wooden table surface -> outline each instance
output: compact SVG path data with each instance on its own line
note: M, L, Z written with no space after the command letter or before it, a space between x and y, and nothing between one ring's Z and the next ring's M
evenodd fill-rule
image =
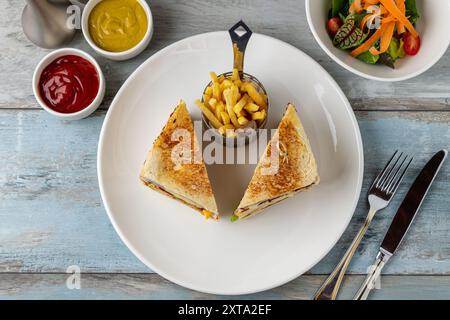
M349 99L355 111L362 133L365 157L365 175L360 202L351 223L338 243L324 259L306 274L284 286L244 298L295 299L309 299L343 254L363 221L368 209L366 198L367 189L376 173L396 148L416 154L416 161L392 205L376 217L352 262L340 298L351 298L376 254L378 246L407 187L429 157L436 151L450 146L450 51L426 73L414 79L398 83L384 83L365 80L345 70L332 61L319 47L308 28L303 0L242 0L238 1L200 0L170 0L148 1L153 11L155 20L155 35L149 47L138 57L126 62L108 61L93 53L79 33L71 46L85 50L97 58L105 74L107 85L106 97L101 109L87 119L75 122L64 122L50 116L37 105L31 89L32 73L37 63L48 51L36 47L28 41L22 32L20 21L23 2L8 0L0 2L0 228L0 299L42 298L123 299L192 299L217 297L191 291L173 284L153 273L136 258L121 241L109 221L102 204L97 181L96 163L98 136L109 104L123 82L140 64L157 51L176 41L195 34L226 29L242 18L257 32L275 37L293 45L310 55L334 77ZM374 292L371 299L450 299L450 161L442 170L401 248L384 270L380 289ZM66 287L67 267L77 264L81 269L81 290L70 290Z

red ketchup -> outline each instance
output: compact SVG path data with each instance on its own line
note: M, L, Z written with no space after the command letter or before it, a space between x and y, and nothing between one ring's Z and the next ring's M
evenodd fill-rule
M97 95L99 88L99 76L94 65L84 58L74 55L67 55L58 58L48 65L42 72L39 82L39 89L40 95L45 104L56 112L65 113L74 113L82 110L91 104Z

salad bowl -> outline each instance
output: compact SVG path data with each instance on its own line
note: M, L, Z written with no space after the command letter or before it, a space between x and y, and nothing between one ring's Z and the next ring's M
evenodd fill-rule
M450 30L450 1L432 0L417 0L417 11L420 17L416 21L415 28L420 35L420 49L416 55L412 56L407 56L395 62L395 68L391 68L387 66L379 64L369 64L353 57L349 51L342 50L334 46L333 41L328 32L327 25L330 10L332 6L332 0L305 0L307 18L310 29L321 48L337 63L349 71L367 79L390 82L406 80L418 76L433 66L445 53L450 43L450 33L443 30Z

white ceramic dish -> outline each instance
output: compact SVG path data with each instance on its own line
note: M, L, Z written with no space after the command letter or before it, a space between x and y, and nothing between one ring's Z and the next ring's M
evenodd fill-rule
M35 70L33 76L32 84L34 96L42 108L52 115L64 120L77 120L85 118L92 114L100 105L105 95L105 81L103 73L100 67L94 58L87 53L78 49L70 48L63 48L51 52L40 61ZM79 112L73 113L60 113L48 107L42 99L39 93L39 81L42 73L45 68L56 59L66 55L74 55L82 57L92 63L96 70L99 77L99 89L96 97L91 104Z
M96 52L105 57L111 60L122 61L130 59L140 54L149 44L153 35L154 27L153 22L153 18L151 10L146 1L142 0L138 0L144 9L146 13L148 21L148 28L146 33L143 39L134 47L126 51L120 52L113 52L107 51L97 46L92 39L89 32L88 21L89 16L92 10L101 0L90 0L83 9L82 18L81 24L84 37L88 43Z
M247 294L272 288L290 281L308 270L323 258L339 239L352 217L360 192L363 175L363 150L358 125L348 101L336 83L321 66L295 47L270 37L254 34L246 50L246 69L263 83L269 95L271 106L267 127L276 128L289 101L297 105L317 159L321 177L321 184L307 192L285 201L248 220L230 223L231 212L236 208L253 173L255 165L210 165L208 169L222 217L220 221L207 221L192 209L144 187L138 178L140 168L149 149L180 98L186 101L194 120L202 120L193 100L201 96L211 70L221 73L227 71L233 58L228 32L216 32L191 37L176 43L153 55L134 72L121 88L108 111L101 133L98 152L98 176L103 202L112 223L122 239L135 255L150 268L171 281L194 290L217 294Z
M446 51L450 43L450 2L449 0L417 0L418 9L421 16L417 23L417 29L421 37L421 48L419 52L416 56L401 59L396 62L396 69L392 69L386 66L367 64L354 58L347 52L334 47L326 29L326 24L329 10L331 7L331 0L305 0L306 4L306 12L309 26L316 40L321 47L333 60L346 69L358 75L368 79L382 81L400 81L409 79L419 75L431 68L443 55Z

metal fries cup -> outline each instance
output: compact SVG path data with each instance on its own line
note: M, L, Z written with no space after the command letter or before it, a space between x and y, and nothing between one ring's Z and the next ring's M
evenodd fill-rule
M216 129L210 124L210 122L202 112L202 118L204 126L204 129L212 129L215 137L215 141L219 141L222 140L224 146L228 146L239 147L247 145L256 139L258 135L258 129L264 129L267 123L268 111L270 106L267 100L267 107L266 112L267 114L264 120L260 122L254 120L255 126L244 127L236 130L236 137L228 137L224 136ZM251 75L246 73L242 73L241 76L242 81L250 82L254 84L259 93L261 93L267 96L267 92L262 84L258 79ZM226 79L232 76L232 72L227 72L218 76L225 76ZM212 80L205 88L202 96L204 95L208 87L212 86ZM205 103L203 97L202 98L201 102Z
M267 92L261 82L256 77L244 72L244 63L245 51L252 34L252 32L248 26L241 20L229 30L229 32L233 46L233 61L234 69L238 70L241 81L252 83L260 94L264 94L265 97L268 97ZM266 126L269 110L269 99L267 99L266 117L261 121L250 121L254 125L236 129L236 135L232 137L223 136L217 129L212 126L206 116L202 113L203 122L206 129L212 129L216 138L220 138L225 146L232 146L237 147L249 144L258 137L258 129L262 129ZM219 78L223 76L227 79L232 77L232 71L219 75ZM203 91L202 102L205 103L204 98L207 88L213 85L210 81ZM244 33L240 35L236 32L240 30L244 31Z

